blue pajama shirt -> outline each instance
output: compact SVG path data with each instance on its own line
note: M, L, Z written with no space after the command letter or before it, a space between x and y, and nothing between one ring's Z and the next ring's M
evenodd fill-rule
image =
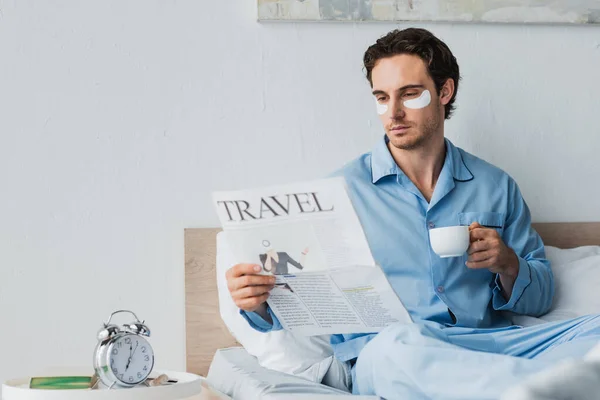
M482 378L475 398L484 399L486 392L495 397L505 387L565 356L583 353L600 339L600 320L595 316L525 328L513 326L503 311L539 317L550 309L554 292L554 280L541 238L531 227L530 212L515 181L500 169L455 146L447 138L445 160L432 197L429 203L392 158L384 135L372 151L359 157L333 175L345 177L351 200L361 223L374 258L387 275L391 285L415 321L414 326L394 325L380 333L332 335L331 342L336 358L353 366L353 393L374 394L387 398L402 398L400 393L411 398L430 398L432 388L447 380L444 375L438 376L435 385L418 367L424 368L433 362L460 375L456 360L472 367L481 362L493 362L500 374L489 382ZM469 225L474 222L497 231L506 245L513 249L519 257L519 272L510 298L506 300L502 293L498 276L486 269L473 270L466 267L467 256L442 259L434 253L429 242L429 229L457 225ZM268 323L257 314L240 311L252 327L264 332L283 328L272 312L273 324ZM434 398L468 399L468 391L477 389L466 384L459 395L435 393ZM577 344L568 344L569 351L562 355L558 346L577 338ZM406 357L391 357L396 349L411 360L420 359L423 363L406 362ZM486 353L465 352L464 348ZM455 386L455 381L447 381L448 385Z

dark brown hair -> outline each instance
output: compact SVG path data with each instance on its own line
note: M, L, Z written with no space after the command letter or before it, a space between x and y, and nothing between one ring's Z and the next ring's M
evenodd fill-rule
M367 78L372 87L372 71L378 60L401 54L409 54L418 56L425 62L429 74L434 82L439 96L442 87L449 78L454 80L455 90L450 102L445 107L445 118L449 120L455 108L454 104L457 93L460 76L458 62L447 45L427 30L418 28L410 28L402 30L394 30L378 40L366 50L364 57L364 64Z

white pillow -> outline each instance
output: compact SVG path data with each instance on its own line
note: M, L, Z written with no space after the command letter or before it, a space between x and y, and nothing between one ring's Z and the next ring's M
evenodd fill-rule
M552 306L549 312L540 318L545 321L555 321L569 319L592 314L597 314L600 309L600 295L598 289L600 285L600 246L584 246L572 249L562 249L546 246L546 255L551 264L555 280L555 295Z
M217 246L216 267L220 312L222 318L234 338L246 349L248 353L256 357L261 366L307 379L313 382L320 383L331 365L334 358L328 335L308 337L297 336L285 330L263 333L254 330L240 314L238 308L233 301L227 288L226 275L227 270L236 264L245 260L236 260L229 248L226 237L226 232L217 233Z
M569 249L565 249L549 246L545 246L546 257L552 264L552 269L559 268L563 265L572 262L594 256L600 255L600 246L583 246Z

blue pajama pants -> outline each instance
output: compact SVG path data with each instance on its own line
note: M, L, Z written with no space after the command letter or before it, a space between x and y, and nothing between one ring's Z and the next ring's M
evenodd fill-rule
M497 399L510 387L518 384L525 378L567 358L580 358L600 341L600 314L564 321L554 322L528 327L514 326L496 329L479 329L459 327L448 327L427 321L409 325L393 325L380 332L363 348L352 370L353 394L376 395L385 399L434 400L478 400Z

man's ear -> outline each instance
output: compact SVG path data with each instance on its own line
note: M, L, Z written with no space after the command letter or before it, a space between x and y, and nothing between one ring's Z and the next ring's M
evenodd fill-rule
M453 79L449 78L444 84L441 89L440 94L440 100L442 105L447 105L453 97L455 89L455 84Z

